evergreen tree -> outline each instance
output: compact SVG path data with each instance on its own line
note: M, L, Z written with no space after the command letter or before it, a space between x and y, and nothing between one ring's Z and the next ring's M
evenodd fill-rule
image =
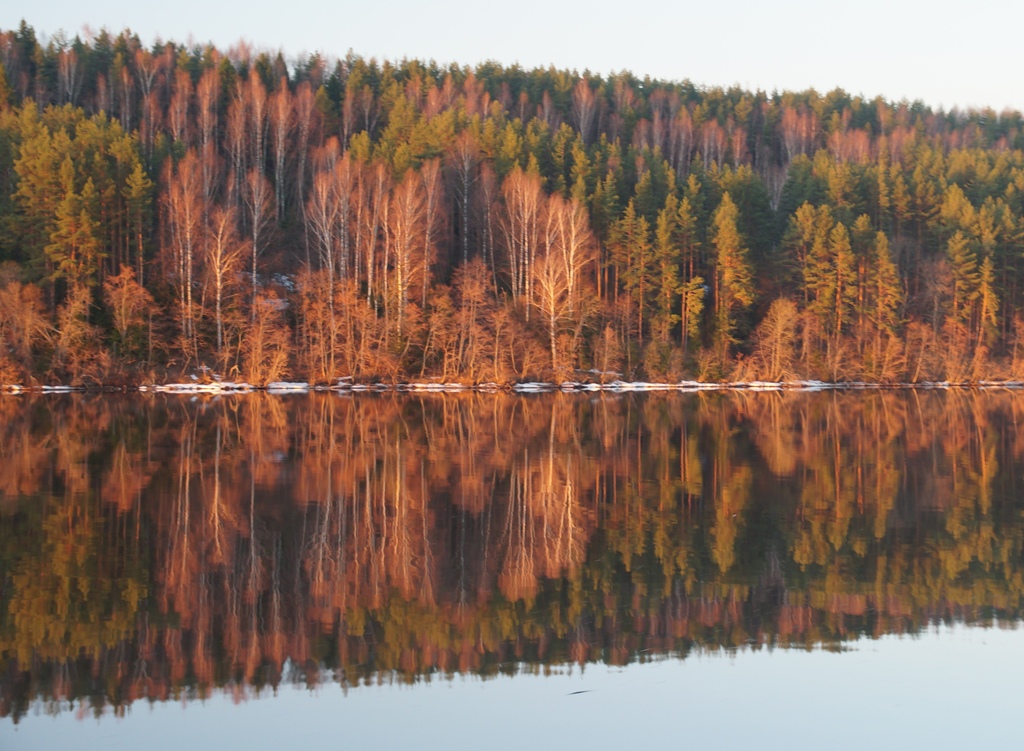
M753 275L747 256L748 252L738 230L738 210L727 191L712 218L713 233L712 244L715 249L714 265L715 269L713 297L716 327L715 334L720 350L724 354L730 345L736 342L737 315L752 305L754 300Z
M658 214L655 231L654 258L657 265L657 310L653 326L655 339L667 344L672 328L680 321L680 316L676 314L676 299L681 290L680 267L681 249L678 243L678 200L671 193L666 200L664 207Z
M969 241L960 230L957 230L948 241L946 249L952 272L952 289L951 316L955 321L965 322L969 320L971 313L971 303L978 297L980 278L976 254Z
M646 298L655 286L655 267L652 261L652 248L649 225L646 219L635 211L634 200L630 200L622 217L612 225L609 238L609 245L618 280L631 303L631 308L635 307L638 316L637 327L640 346L643 344L644 313L646 308Z
M869 296L872 321L877 330L894 334L898 323L898 312L902 302L902 293L898 271L892 259L887 236L881 232L877 232L875 238L872 261L869 274Z
M838 337L850 320L857 293L856 266L848 231L843 223L839 222L832 228L827 241L818 240L812 250L805 272L805 281L811 300L808 308L821 319L827 331Z

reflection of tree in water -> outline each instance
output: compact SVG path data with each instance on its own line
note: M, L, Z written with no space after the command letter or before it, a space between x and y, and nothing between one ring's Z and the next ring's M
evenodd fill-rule
M1014 429L1023 402L1011 393L870 393L604 396L311 396L282 400L264 395L196 402L157 397L0 399L0 645L6 661L0 681L0 713L20 717L35 697L48 701L79 697L122 708L138 698L202 697L222 687L238 698L283 680L324 681L326 667L346 686L372 680L414 680L458 672L487 674L567 661L624 661L761 645L834 645L848 637L917 630L934 618L1017 618L1021 609L1024 538L1014 467L1023 449Z

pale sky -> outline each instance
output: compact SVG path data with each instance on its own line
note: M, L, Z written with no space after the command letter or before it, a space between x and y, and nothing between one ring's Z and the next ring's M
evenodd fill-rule
M606 73L627 69L638 75L673 80L687 78L701 86L741 86L765 91L839 88L871 98L922 100L933 106L1024 108L1024 79L1019 38L1024 27L1024 3L994 0L911 2L904 0L862 0L840 3L805 0L734 0L730 3L684 0L666 2L525 0L497 4L481 0L398 0L315 2L311 0L257 0L249 3L196 0L155 3L130 0L45 0L35 3L7 1L0 5L0 28L15 28L23 16L41 37L62 30L72 36L88 24L93 30L132 28L147 45L157 39L214 43L223 49L243 38L259 48L284 51L286 58L317 50L330 57L342 56L350 49L361 56L395 60L410 57L472 65L487 60L532 67L539 65Z

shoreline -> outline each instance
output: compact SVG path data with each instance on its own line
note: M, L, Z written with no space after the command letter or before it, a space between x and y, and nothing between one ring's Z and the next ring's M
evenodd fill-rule
M605 383L581 382L523 382L511 384L482 383L474 384L420 382L388 383L355 383L344 380L333 385L316 385L303 382L274 382L259 386L243 382L183 382L129 386L81 386L59 385L26 386L18 384L0 385L0 395L87 393L151 393L224 395L263 392L280 395L326 392L343 393L503 393L526 394L551 393L585 393L672 392L689 393L715 391L747 392L818 391L968 390L1024 390L1024 380L982 380L971 382L926 381L911 383L833 382L811 380L710 382L694 381L666 382L638 382L612 381Z

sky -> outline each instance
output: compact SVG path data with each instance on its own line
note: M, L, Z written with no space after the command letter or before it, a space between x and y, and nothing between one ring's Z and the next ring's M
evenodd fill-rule
M282 1L178 0L172 3L147 3L136 0L48 0L31 4L9 0L0 5L0 29L16 28L22 17L43 37L62 30L72 36L86 28L118 31L128 26L148 45L157 39L201 43L211 41L223 49L243 39L260 49L281 50L288 59L316 51L334 58L352 51L367 58L388 59L416 58L471 65L488 60L531 67L546 65L605 74L626 69L641 77L691 81L700 86L738 86L768 91L842 88L854 95L923 101L934 107L1024 109L1024 91L1019 36L1024 24L1024 3L1001 0L948 1L860 0L856 3L824 3L819 0L734 0L730 3L675 0L669 2L526 0L498 4L480 0L391 0L372 2L293 0Z

